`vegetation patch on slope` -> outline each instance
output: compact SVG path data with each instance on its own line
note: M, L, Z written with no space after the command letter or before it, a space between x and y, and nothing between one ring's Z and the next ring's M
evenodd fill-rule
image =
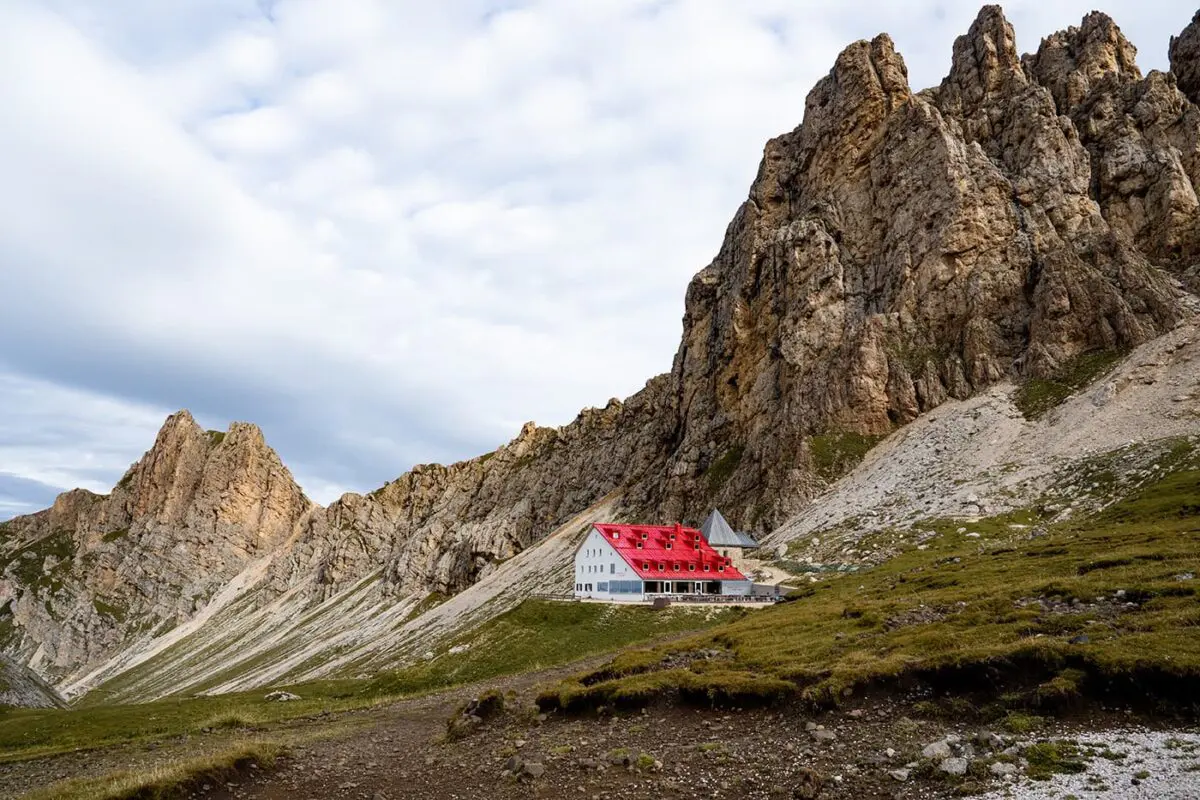
M734 445L713 461L705 472L705 476L710 492L715 493L727 482L739 465L745 453L745 448L741 445Z
M286 687L302 699L283 703L264 700L267 689L210 696L181 697L134 705L103 705L104 690L93 691L88 705L64 710L38 709L11 709L0 713L0 763L80 749L88 749L129 742L156 740L213 729L240 728L263 732L295 718L365 707L385 701L476 681L564 664L583 657L611 651L660 636L696 630L730 621L748 612L738 609L670 609L657 611L649 607L530 600L458 637L430 661L365 680L336 680L312 682Z
M811 438L809 444L814 469L818 476L827 482L833 482L854 469L865 457L868 452L886 436L863 434L847 431L823 433Z
M543 693L538 702L545 709L585 710L602 705L634 706L661 701L746 705L791 699L816 706L831 705L863 687L916 680L947 694L977 691L999 704L993 715L1011 708L1053 708L1094 696L1159 705L1186 713L1200 712L1200 609L1194 572L1200 560L1200 519L1195 510L1200 488L1200 472L1194 454L1184 468L1143 486L1135 494L1089 517L1051 524L1030 509L1018 524L1012 515L966 524L954 520L933 526L937 534L918 547L910 542L896 558L852 576L839 576L796 592L793 600L677 644L623 653L606 667L579 675Z
M1126 355L1125 351L1101 350L1081 354L1064 365L1053 376L1042 378L1030 378L1021 385L1015 397L1016 404L1027 419L1035 420L1063 402L1072 394L1108 373Z

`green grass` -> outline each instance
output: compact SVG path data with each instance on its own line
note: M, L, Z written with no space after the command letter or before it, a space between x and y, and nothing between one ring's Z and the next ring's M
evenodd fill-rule
M1021 754L1030 762L1025 774L1034 780L1047 781L1057 774L1078 774L1086 771L1086 761L1083 757L1078 746L1070 742L1058 741L1047 741L1033 744L1023 749Z
M299 701L270 703L262 699L269 689L212 696L170 698L151 703L132 705L102 705L103 691L87 696L90 704L64 710L13 709L0 712L0 762L130 742L153 741L211 728L248 727L265 730L299 717L364 707L392 699L560 664L673 633L697 630L734 619L747 613L740 609L669 609L657 611L646 606L624 606L528 600L516 608L485 623L446 645L469 643L468 651L456 654L444 652L432 660L410 668L380 674L375 679L318 681L286 687L303 698Z
M58 571L66 569L75 553L75 544L70 532L63 530L55 530L49 534L24 546L0 558L0 574L9 574L23 587L34 590L48 589L53 592L62 586ZM59 564L49 574L43 573L43 564L48 557L54 557Z
M402 625L410 621L419 617L449 599L449 596L439 592L432 592L418 602L400 624Z
M121 528L105 533L102 537L102 541L108 543L118 540L127 536L129 532L129 528Z
M224 440L226 436L226 433L218 430L208 430L206 432L211 446L215 447L220 445Z
M727 482L739 465L745 453L745 448L741 445L734 445L727 450L719 457L712 462L704 474L710 493L715 493Z
M119 771L97 778L62 781L25 796L24 800L170 800L191 796L204 784L221 785L249 769L251 764L261 768L271 768L283 750L282 746L273 742L262 740L239 743L219 753L149 770Z
M506 675L542 669L660 637L710 627L748 614L744 609L675 607L657 611L646 606L527 600L519 606L476 629L446 643L447 651L422 665L382 675L370 682L374 691L393 694L409 694ZM448 648L466 644L468 651L450 655Z
M1011 526L1039 521L1036 509L971 523L966 531L984 531L985 539L967 539L955 520L920 527L938 532L923 552L912 547L875 568L803 588L789 601L675 645L624 653L605 667L582 674L545 692L538 701L545 708L585 709L602 704L640 705L666 699L727 704L768 703L790 698L818 706L834 704L849 690L915 677L948 694L965 694L982 685L1016 708L1057 708L1063 702L1098 695L1162 704L1164 708L1194 712L1200 686L1200 614L1195 583L1174 579L1200 562L1200 518L1193 509L1200 492L1200 472L1194 456L1187 468L1162 478L1102 512L1056 525L1040 521L1047 534L1030 538L1032 528ZM1110 619L1091 613L1056 614L1017 600L1112 597L1120 589L1135 606ZM728 658L696 661L683 668L670 652L720 649ZM921 606L944 610L936 619L919 624L888 625ZM1105 569L1080 569L1103 560L1112 565ZM1070 640L1086 630L1088 642L1074 645Z
M108 617L113 621L117 623L124 623L128 612L122 607L106 602L103 598L96 596L93 601L93 607L97 613Z
M1090 384L1111 370L1125 355L1124 351L1100 350L1082 354L1069 361L1051 376L1030 378L1023 382L1016 395L1015 402L1026 418L1036 420L1061 403L1078 390Z
M810 452L814 469L819 477L828 482L835 481L856 467L871 449L883 439L886 435L872 435L843 431L826 433L811 437L809 444Z

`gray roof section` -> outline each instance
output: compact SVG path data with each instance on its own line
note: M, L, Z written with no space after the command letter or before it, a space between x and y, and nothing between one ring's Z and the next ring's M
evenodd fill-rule
M759 543L750 536L744 533L735 532L718 510L714 509L699 529L711 546L755 548L759 547Z

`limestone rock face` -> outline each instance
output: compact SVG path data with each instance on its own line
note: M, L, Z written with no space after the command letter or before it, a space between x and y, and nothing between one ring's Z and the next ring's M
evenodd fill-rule
M1191 22L1178 37L1172 37L1169 46L1170 69L1177 81L1178 87L1194 104L1200 104L1200 10L1194 16Z
M6 706L13 707L48 708L60 707L66 704L54 690L32 671L0 654L0 709Z
M1191 269L1200 257L1200 221L1196 188L1200 175L1200 110L1181 88L1195 83L1196 20L1171 46L1174 76L1155 71L1143 78L1133 59L1136 51L1112 20L1102 13L1092 12L1079 26L1045 39L1036 55L1025 58L1027 70L1053 93L1058 113L1070 118L1090 158L1089 193L1098 204L1111 228L1131 240L1152 263L1171 268L1195 285Z
M1135 50L1112 20L1100 12L1044 40L1036 55L1018 56L1013 30L997 6L986 6L953 48L951 71L938 87L913 92L902 58L887 35L849 45L807 97L801 126L768 142L757 175L716 256L687 287L682 339L671 368L631 398L586 411L557 430L528 424L512 442L487 455L453 465L421 465L368 495L348 494L324 509L309 502L254 426L235 424L224 434L205 432L184 412L170 417L152 448L107 496L68 491L50 509L0 526L0 648L54 680L76 677L138 643L166 636L173 625L202 625L212 604L273 613L279 597L305 609L343 597L367 581L386 598L459 592L603 499L623 518L697 523L718 504L736 528L763 531L795 513L828 484L845 441L860 448L951 398L965 398L1003 379L1051 375L1090 350L1125 350L1172 329L1196 300L1184 290L1200 288L1200 109L1196 107L1198 21L1171 43L1172 73L1140 73Z
M225 434L203 431L185 410L167 419L154 445L106 497L77 489L59 496L51 509L0 526L0 647L19 655L41 674L56 679L107 658L134 638L164 631L189 618L257 558L265 556L291 536L299 519L313 507L254 425L234 423Z
M956 40L951 73L937 89L911 93L902 60L886 36L850 45L808 97L803 125L769 143L749 198L732 222L719 255L689 286L683 340L672 371L679 390L681 444L674 453L666 507L679 514L708 500L703 475L731 451L739 454L739 469L716 492L719 506L739 509L738 525L766 525L806 501L813 490L812 437L842 433L881 434L952 397L963 397L1006 376L1051 373L1085 350L1127 348L1169 329L1181 314L1174 285L1129 238L1129 225L1113 229L1092 192L1093 159L1071 120L1059 115L1052 91L1021 64L1011 27L995 6L984 8L968 34ZM1059 58L1076 77L1061 83L1077 94L1106 79L1105 64L1130 81L1140 79L1130 46L1095 14L1082 28L1096 41ZM1157 226L1164 221L1157 208L1150 217Z
M613 399L604 409L585 409L573 423L555 430L527 423L517 438L492 454L450 466L422 465L366 496L350 494L305 519L289 561L272 575L279 587L310 580L323 596L333 595L372 571L378 572L393 591L455 593L487 574L497 562L510 558L589 505L615 491L622 490L631 506L647 508L650 489L660 484L671 417L667 379L660 377L623 403Z

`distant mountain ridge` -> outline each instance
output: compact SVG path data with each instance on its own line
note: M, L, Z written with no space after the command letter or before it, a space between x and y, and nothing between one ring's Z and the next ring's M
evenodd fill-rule
M422 465L367 495L348 494L324 508L309 500L255 426L236 422L224 433L203 431L186 411L170 416L152 447L106 496L78 490L61 495L50 509L0 525L0 649L74 697L101 682L130 678L129 698L371 668L413 657L421 624L443 631L513 593L496 578L540 557L530 551L548 538L566 552L573 528L595 518L699 521L711 506L721 506L736 529L767 533L793 518L874 442L950 400L969 398L1002 381L1059 376L1091 352L1123 353L1173 330L1195 312L1200 276L1200 63L1200 15L1170 44L1171 72L1140 74L1134 49L1109 17L1096 11L1022 58L1000 7L988 5L954 46L951 72L939 86L914 93L889 36L851 44L808 96L801 126L767 143L760 170L716 257L688 285L682 339L671 369L629 399L586 410L561 429L526 425L514 440L493 453L448 466ZM164 684L142 674L169 660L179 677ZM456 598L440 611L417 606L430 595ZM374 655L350 660L370 631Z

